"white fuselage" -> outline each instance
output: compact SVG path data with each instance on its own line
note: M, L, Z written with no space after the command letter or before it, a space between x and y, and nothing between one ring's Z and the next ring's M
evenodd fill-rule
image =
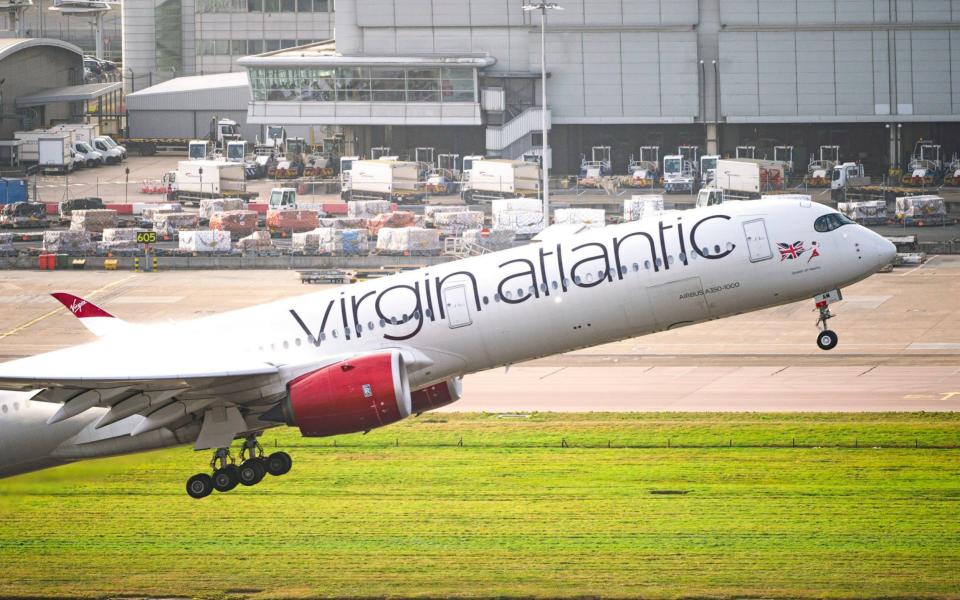
M605 227L513 249L181 323L143 326L130 335L142 335L152 327L162 327L163 334L151 357L139 351L133 358L122 335L25 361L49 360L51 370L64 361L111 361L117 364L163 360L165 353L210 347L210 351L287 366L291 378L327 362L383 348L403 348L426 358L412 365L409 376L412 389L491 368L801 300L862 280L892 260L893 248L885 239L856 224L821 233L814 230L814 220L835 211L810 201L768 200L731 203L688 211L671 211L655 219ZM142 417L138 414L96 431L92 425L106 410L95 408L51 426L45 422L59 405L27 400L32 394L0 393L0 405L20 404L0 413L0 477L80 458L109 455L189 442L196 438L198 425L189 419L140 437L128 435ZM251 388L238 387L237 393L273 402L284 396L286 381L271 379Z

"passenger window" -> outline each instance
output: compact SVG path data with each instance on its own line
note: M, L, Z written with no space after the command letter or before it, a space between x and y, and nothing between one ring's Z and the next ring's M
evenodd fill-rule
M644 261L644 267L647 271L648 270L651 268L651 263L648 259L647 261Z
M484 305L488 305L489 303L489 298L486 296L484 296L482 300Z

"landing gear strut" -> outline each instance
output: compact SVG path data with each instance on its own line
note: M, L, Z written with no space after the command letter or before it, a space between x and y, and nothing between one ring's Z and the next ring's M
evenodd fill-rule
M821 350L828 351L836 347L838 343L838 335L827 327L827 321L837 315L832 314L829 308L830 303L843 299L838 289L819 296L815 298L817 310L819 311L819 317L817 322L817 326L820 331L817 338L817 345Z
M236 464L229 448L220 448L215 452L210 464L212 475L203 473L192 476L187 482L186 491L193 498L200 499L209 495L215 490L222 493L228 492L239 485L252 486L262 481L266 474L277 476L286 474L292 468L292 458L286 452L276 452L266 456L255 435L244 439L240 454L240 466Z

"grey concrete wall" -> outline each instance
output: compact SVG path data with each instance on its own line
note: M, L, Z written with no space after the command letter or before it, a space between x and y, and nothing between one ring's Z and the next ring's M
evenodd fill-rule
M65 49L46 46L48 47L33 47L18 51L0 62L0 80L4 80L3 89L3 113L14 113L14 102L17 97L34 93L44 89L66 86L78 83L76 77L82 77L83 69L81 56ZM71 118L69 103L48 104L44 109L44 121L33 124L38 127ZM0 123L0 139L11 139L14 131L22 128L22 123L13 119L3 119Z
M215 116L232 119L240 123L245 140L254 140L260 133L259 126L246 125L246 111L235 111L207 109L190 111L182 110L171 111L155 110L130 110L128 123L131 138L204 138L208 135L210 120Z

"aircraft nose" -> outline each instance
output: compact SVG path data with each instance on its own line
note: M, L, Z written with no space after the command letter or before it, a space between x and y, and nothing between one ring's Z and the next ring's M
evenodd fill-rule
M867 247L871 249L875 264L878 269L887 265L892 264L897 254L895 245L888 240L878 234L868 230L870 238L870 241Z

